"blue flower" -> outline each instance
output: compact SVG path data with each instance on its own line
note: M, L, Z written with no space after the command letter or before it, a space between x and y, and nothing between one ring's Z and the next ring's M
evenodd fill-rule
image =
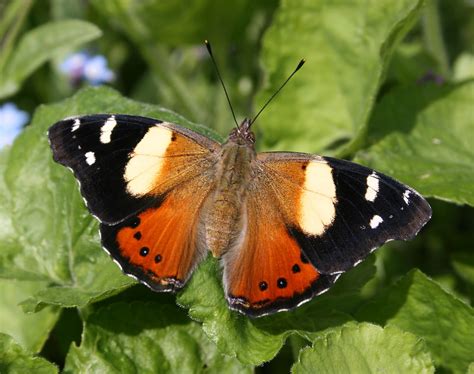
M94 85L100 84L104 82L111 82L114 78L114 74L107 66L107 61L105 57L100 55L96 55L86 61L84 68L84 78L90 83Z
M61 72L67 75L73 84L77 84L83 79L93 85L97 85L106 82L111 82L114 78L114 74L107 66L107 61L105 57L101 55L90 56L87 52L77 52L67 57L59 66Z
M29 116L27 112L18 109L15 104L11 103L6 103L2 106L0 106L0 149L7 145L11 145L16 137L21 131L23 127L29 120Z
M89 58L88 54L84 52L79 52L68 56L59 66L60 71L67 75L72 82L77 82L81 80L83 76L84 69L86 62Z

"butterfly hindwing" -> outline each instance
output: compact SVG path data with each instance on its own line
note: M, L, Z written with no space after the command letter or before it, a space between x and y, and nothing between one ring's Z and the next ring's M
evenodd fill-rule
M223 256L224 270L224 281L229 302L232 307L248 314L258 316L293 308L328 289L341 273L356 265L377 247L390 240L412 238L431 217L431 209L427 202L414 190L384 175L359 165L347 161L304 154L275 152L259 154L257 158L256 177L251 186L246 209L247 229L245 239Z
M213 159L215 150L219 149L220 145L205 137L177 125L149 118L136 116L99 114L90 116L72 117L59 122L51 127L48 134L53 154L54 160L72 169L81 186L81 192L90 211L102 222L110 224L117 223L153 204L157 197L181 182L201 173Z
M199 262L207 255L207 249L199 235L199 211L212 185L212 173L205 172L200 176L176 187L145 210L116 225L101 224L100 229L103 247L115 260L126 274L131 275L155 291L175 291L182 288Z
M224 272L224 284L228 302L231 308L251 316L257 317L278 311L291 309L327 290L333 282L337 279L338 275L322 274L311 264L302 252L299 244L286 228L284 216L278 209L278 202L274 193L267 191L261 191L257 193L251 193L247 200L246 219L247 223L244 238L234 247L229 249L222 257Z

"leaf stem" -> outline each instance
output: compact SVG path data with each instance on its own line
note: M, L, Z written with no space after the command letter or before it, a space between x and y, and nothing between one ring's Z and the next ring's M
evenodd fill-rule
M450 73L448 57L442 34L442 29L440 19L438 0L427 0L426 5L422 19L423 35L425 45L427 49L435 58L438 62L440 67L440 72L444 77L448 77Z
M33 0L18 0L8 5L0 22L0 73L4 74L4 69L12 50L14 44L17 38L19 32L32 6Z

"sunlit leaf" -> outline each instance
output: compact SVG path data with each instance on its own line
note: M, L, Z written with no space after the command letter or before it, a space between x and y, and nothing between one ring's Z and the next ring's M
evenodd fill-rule
M293 367L294 374L319 372L324 373L378 373L382 372L391 373L434 373L434 367L429 353L423 340L410 333L404 332L394 327L388 327L384 328L366 323L358 324L350 323L315 340L312 347L302 350L298 361Z

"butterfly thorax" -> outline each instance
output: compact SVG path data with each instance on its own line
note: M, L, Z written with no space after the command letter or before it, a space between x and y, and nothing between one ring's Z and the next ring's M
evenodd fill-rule
M215 257L219 257L238 239L244 228L245 222L243 217L246 195L252 179L252 172L256 154L253 144L254 140L253 135L249 132L238 133L240 128L234 130L222 147L221 154L216 170L216 185L206 204L205 232L207 246Z

